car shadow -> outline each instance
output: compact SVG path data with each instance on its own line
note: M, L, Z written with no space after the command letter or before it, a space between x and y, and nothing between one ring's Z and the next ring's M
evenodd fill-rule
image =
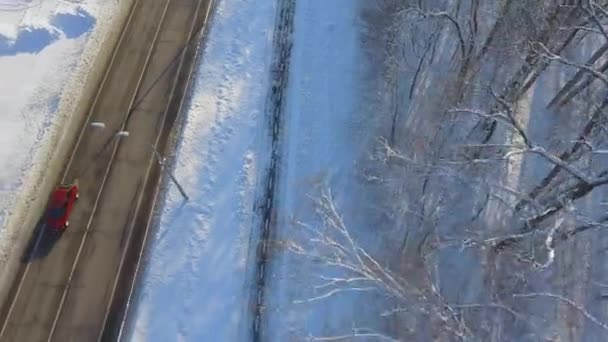
M63 233L63 231L58 231L48 228L42 219L38 223L22 256L21 261L24 263L31 262L37 259L45 258L50 252Z

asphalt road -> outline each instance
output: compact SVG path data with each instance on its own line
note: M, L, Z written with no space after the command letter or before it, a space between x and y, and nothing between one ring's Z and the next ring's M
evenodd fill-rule
M152 153L154 144L162 152L185 92L184 82L189 76L196 38L188 49L182 49L207 19L209 3L205 0L136 0L103 82L91 104L87 122L99 121L105 123L105 129L101 130L85 125L65 170L64 181L69 182L78 179L81 194L71 218L69 228L60 236L50 234L41 228L36 234L30 256L22 266L1 313L2 322L1 341L96 341L101 339L103 330L117 299L114 295L119 286L118 277L124 270L121 266L130 255L127 251L137 237L141 236L141 230L146 229L151 208L150 184L157 184L160 172ZM129 131L129 137L114 137L119 130Z

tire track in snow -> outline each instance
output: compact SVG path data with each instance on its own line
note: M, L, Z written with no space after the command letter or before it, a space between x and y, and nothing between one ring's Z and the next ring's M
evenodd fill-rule
M255 277L255 307L252 331L252 339L256 342L261 340L261 325L266 279L268 244L275 215L273 211L275 188L280 157L282 117L286 90L288 82L289 66L292 44L292 36L294 24L295 0L279 0L273 39L273 57L270 70L271 86L265 109L269 119L269 126L271 134L271 157L262 204L262 218L261 237L257 252L257 267Z

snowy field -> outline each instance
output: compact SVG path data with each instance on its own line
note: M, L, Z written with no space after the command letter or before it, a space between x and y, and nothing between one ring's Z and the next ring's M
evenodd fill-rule
M30 228L22 228L37 218L29 217L42 209L33 206L42 204L36 198L38 192L47 191L48 185L42 183L52 181L58 171L52 166L61 167L52 161L59 155L62 144L71 133L66 132L71 122L86 80L88 80L102 43L110 31L114 31L113 20L128 1L85 0L81 1L31 0L0 0L0 74L2 78L0 85L0 166L0 264L5 272L11 269L5 265L16 247L22 244L24 239L29 237ZM2 279L10 279L9 275Z

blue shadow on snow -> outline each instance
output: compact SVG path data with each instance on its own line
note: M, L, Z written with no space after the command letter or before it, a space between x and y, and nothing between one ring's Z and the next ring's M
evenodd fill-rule
M50 32L46 29L38 29L26 28L21 30L16 41L12 42L4 37L0 37L0 55L15 55L18 53L36 53L42 50L42 49L58 39L57 35Z
M0 35L0 56L6 56L15 55L21 53L29 53L33 54L37 53L60 38L60 34L44 28L39 28L23 27L19 32L16 40L12 41L4 36ZM61 13L54 16L51 21L51 25L55 27L64 34L66 38L71 39L78 38L91 29L95 24L96 20L86 11L79 9L76 14Z
M51 22L51 24L59 29L64 33L67 38L73 39L79 37L90 30L95 24L95 18L93 17L87 12L79 8L76 15L72 14L66 14L64 13L56 15Z

